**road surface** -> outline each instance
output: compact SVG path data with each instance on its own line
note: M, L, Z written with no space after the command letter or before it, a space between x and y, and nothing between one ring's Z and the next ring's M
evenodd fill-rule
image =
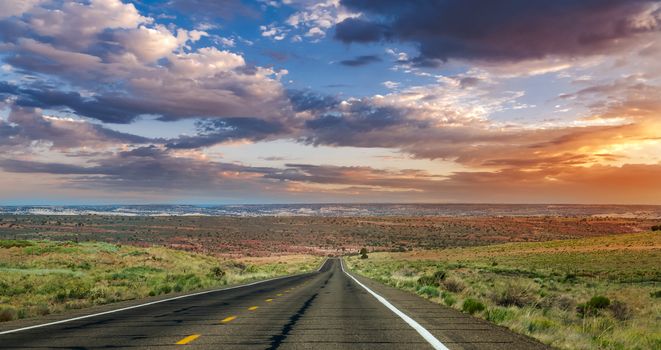
M417 296L344 272L339 259L328 259L318 272L283 278L243 287L201 294L77 320L0 335L0 348L7 349L273 349L496 349L549 349L529 339L446 307L432 303Z

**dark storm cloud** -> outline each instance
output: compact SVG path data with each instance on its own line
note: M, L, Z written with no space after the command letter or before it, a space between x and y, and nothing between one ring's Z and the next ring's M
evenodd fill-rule
M352 59L344 60L340 61L340 64L351 67L355 67L367 65L373 63L380 62L382 61L380 57L376 55L361 55L363 56L358 56Z
M434 65L449 59L508 60L536 59L551 55L587 55L604 52L624 46L636 37L647 33L658 32L660 28L660 9L652 7L660 1L652 0L562 0L548 1L506 0L502 1L482 0L395 1L391 0L343 0L342 4L351 10L368 14L367 19L347 19L337 25L335 37L342 42L372 42L387 39L417 43L421 54L414 61L422 65Z
M335 38L343 42L348 43L356 42L363 43L378 41L387 37L386 26L356 18L349 18L337 24L335 31Z

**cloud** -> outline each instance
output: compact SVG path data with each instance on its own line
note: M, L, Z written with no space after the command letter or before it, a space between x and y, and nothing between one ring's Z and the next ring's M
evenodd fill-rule
M302 31L302 35L314 39L319 39L325 37L328 30L337 23L360 15L349 11L340 5L340 0L327 0L310 4L288 17L286 24L295 29Z
M386 26L359 18L349 18L337 24L335 30L335 38L345 43L366 43L378 41L389 37L388 30Z
M119 152L109 157L98 159L91 164L86 166L53 162L42 162L26 160L8 159L0 159L0 167L8 172L21 173L38 173L68 176L68 186L76 188L97 188L114 189L122 191L132 190L145 191L185 191L206 191L217 194L219 190L229 190L245 186L255 186L259 183L253 177L272 171L270 168L248 167L231 163L221 163L198 157L179 156L156 146L146 146Z
M15 16L19 16L26 12L27 12L35 6L45 1L46 0L28 0L18 1L4 0L0 2L0 19Z
M253 142L262 141L279 137L283 135L288 135L286 126L278 122L270 122L255 118L228 118L226 119L211 119L201 120L197 122L198 134L191 136L181 136L175 139L168 141L167 147L174 149L193 149L210 146L227 142L233 142L245 140Z
M51 149L64 150L75 148L103 149L124 144L142 144L156 141L150 139L109 129L102 126L79 120L43 115L41 110L37 109L12 106L6 121L0 120L0 149L8 146L15 150L26 150L36 143L48 145Z
M639 154L654 154L658 138L655 133L661 126L661 105L657 99L660 87L626 79L610 84L581 89L574 94L560 96L566 100L578 94L587 114L581 118L557 123L536 122L526 123L500 123L489 119L496 112L504 112L518 108L519 93L502 91L486 77L478 83L466 83L465 77L458 76L453 78L444 77L439 79L440 84L408 88L385 95L342 100L308 94L294 100L294 106L304 106L310 114L299 139L303 142L315 145L395 149L418 158L447 160L476 169L522 169L535 170L556 165L569 166L592 166L598 164L620 165L644 160ZM650 157L643 162L659 162L661 158Z
M278 41L282 40L286 38L289 32L289 30L283 27L278 26L274 23L260 26L261 36L271 38L274 40Z
M88 45L95 39L97 35L108 29L123 29L134 28L141 24L151 22L149 18L141 16L133 4L126 4L118 0L93 0L86 4L73 1L66 1L58 8L37 7L32 9L27 20L31 29L40 36L52 39L59 44L71 47L80 47Z
M164 120L191 118L235 118L239 117L277 119L287 112L288 102L278 79L287 71L250 65L237 53L194 44L207 34L201 31L155 25L154 19L140 15L132 4L125 4L119 1L93 1L88 3L66 2L60 8L34 7L20 17L13 17L0 23L7 25L11 22L16 35L1 38L5 42L0 48L5 55L4 60L19 70L29 72L38 80L20 82L17 91L20 104L49 108L70 109L81 115L112 123L128 123L143 115L158 115ZM68 92L48 86L67 86ZM85 91L84 97L79 91Z
M515 61L545 58L549 56L579 56L605 53L634 46L642 40L658 33L661 28L661 7L657 1L647 0L565 0L545 2L511 0L494 2L489 0L401 2L397 1L343 0L342 4L350 10L364 13L364 17L347 19L337 24L334 38L346 43L358 42L362 43L387 40L415 43L420 48L420 55L413 60L419 65L436 65L451 59L495 61Z
M367 65L372 63L381 62L382 60L379 56L375 55L361 55L363 56L358 56L352 59L344 60L340 61L340 64L351 67L355 67Z
M367 200L390 201L460 201L512 203L529 202L556 203L581 203L588 199L592 203L655 203L661 192L658 179L661 174L661 163L651 164L598 165L584 166L585 159L577 155L558 156L553 159L526 161L515 155L502 163L506 166L500 170L458 171L445 174L434 174L424 170L410 169L386 169L369 166L343 166L316 164L286 164L282 167L258 167L215 161L196 151L182 153L157 146L143 146L130 148L89 161L84 165L15 159L0 156L0 167L6 172L28 174L49 174L66 180L62 186L74 189L128 191L145 194L162 192L165 187L170 194L193 194L206 198L217 198L222 195L253 193L257 190L264 195L273 195L282 200L295 197L300 200L317 201L322 198L345 201Z

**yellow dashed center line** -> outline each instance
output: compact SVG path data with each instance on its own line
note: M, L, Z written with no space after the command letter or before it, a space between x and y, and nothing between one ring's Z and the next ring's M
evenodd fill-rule
M188 336L180 340L175 344L179 345L183 345L187 344L192 341L193 341L201 336L201 334L194 334L189 336Z
M259 308L257 307L259 306L252 306L248 308L249 311L253 311Z
M227 323L232 321L238 317L236 316L230 316L228 317L224 318L226 319L221 320L221 323Z
M282 296L283 294L282 293L278 293L278 294L275 295L277 296Z
M272 302L274 300L272 299L267 299L264 301L268 302Z

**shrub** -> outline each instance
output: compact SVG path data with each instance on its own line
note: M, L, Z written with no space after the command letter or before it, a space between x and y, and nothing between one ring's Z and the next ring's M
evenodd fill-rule
M554 323L550 320L543 318L536 318L531 320L527 327L527 330L531 333L542 331L550 329L554 327Z
M631 309L629 307L626 303L619 301L615 300L610 304L609 308L613 314L614 318L620 321L624 321L630 319L632 315Z
M563 281L566 282L574 282L578 279L577 278L576 274L572 273L567 273L564 277Z
M16 319L18 315L17 311L12 307L7 306L3 306L1 307L0 308L0 322L10 321Z
M489 321L498 324L502 323L504 321L513 317L513 312L507 309L503 308L495 307L497 308L491 308L486 311L485 318Z
M420 286L438 286L437 282L436 281L433 276L424 275L419 278L418 277L417 284Z
M150 291L149 295L152 296L163 294L167 294L171 292L172 291L172 287L171 286L167 284L162 284L164 285L157 286L151 291Z
M417 292L419 294L424 295L428 297L438 297L440 294L439 290L436 287L427 285L419 288Z
M366 259L368 258L367 251L367 250L364 246L362 249L361 247L359 254L360 254L360 258L362 259Z
M553 304L554 304L559 308L566 311L575 308L576 303L574 299L569 296L565 295L559 295L561 296L554 297L553 300Z
M433 275L434 280L440 285L441 282L445 280L447 273L446 275L446 271L442 270L437 270Z
M462 310L472 315L473 314L483 311L485 309L485 305L479 301L471 298L466 298L468 299L465 299L462 306Z
M594 296L587 302L587 306L596 309L602 309L608 307L611 303L609 298L602 296Z
M50 312L50 310L48 304L44 303L39 303L41 304L35 305L32 309L32 313L42 316L48 315Z
M493 301L498 305L503 306L512 306L523 307L535 303L536 301L535 297L531 294L529 289L517 284L509 284L499 293L494 294L492 297Z
M651 230L654 231L661 231L661 225L655 225L651 227Z
M226 274L226 272L220 267L216 266L211 269L211 277L218 280L222 279Z
M657 291L650 293L650 296L654 298L661 298L661 290L657 290Z
M464 283L460 280L455 278L451 278L444 280L442 284L444 288L448 291L455 293L459 293L463 291L465 287Z
M452 294L447 292L443 292L442 295L443 301L445 305L450 306L454 305L456 303L456 299Z
M85 299L90 293L90 291L88 287L81 285L79 285L72 288L68 291L68 298L73 299Z
M599 310L606 308L610 305L610 301L607 297L601 296L593 296L588 302L580 304L576 307L577 312L581 317L590 316L598 314Z
M0 248L24 247L32 246L33 244L32 242L25 240L0 240Z

